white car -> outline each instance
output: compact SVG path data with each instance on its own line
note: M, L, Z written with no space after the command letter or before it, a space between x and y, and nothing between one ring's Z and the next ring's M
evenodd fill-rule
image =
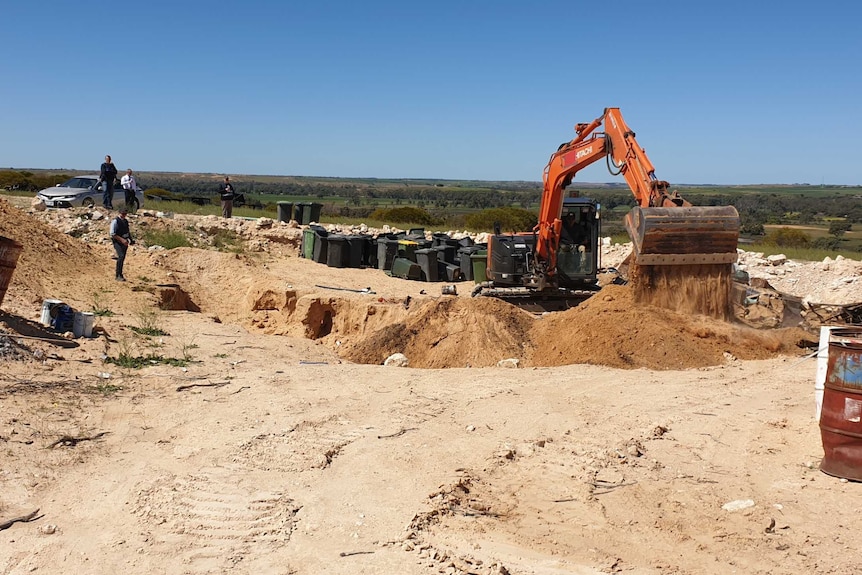
M37 197L43 201L47 207L59 208L80 207L91 207L97 205L101 205L103 193L98 183L99 176L95 175L91 176L75 176L67 181L54 187L44 189L37 193ZM113 200L112 204L116 209L125 204L125 191L120 184L116 183L113 192ZM142 206L144 202L143 190L139 188L135 192L134 204L129 206L129 210L133 212Z

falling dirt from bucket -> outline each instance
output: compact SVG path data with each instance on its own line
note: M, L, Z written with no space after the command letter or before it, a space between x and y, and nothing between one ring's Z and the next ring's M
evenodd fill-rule
M633 264L629 272L635 303L657 306L683 313L704 315L720 319L728 319L731 315L731 280L732 266L728 264L699 264L695 265L639 266Z

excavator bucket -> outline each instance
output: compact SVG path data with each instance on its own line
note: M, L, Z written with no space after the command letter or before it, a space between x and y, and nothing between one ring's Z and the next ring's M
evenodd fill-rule
M626 229L634 245L634 263L641 266L668 266L710 264L730 264L737 261L737 246L740 226L738 211L732 206L708 207L655 207L647 208L635 207L625 217Z

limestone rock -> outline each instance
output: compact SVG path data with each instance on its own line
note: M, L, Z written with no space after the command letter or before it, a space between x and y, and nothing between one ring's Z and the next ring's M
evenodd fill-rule
M396 353L389 356L384 362L383 366L405 367L409 367L409 360L404 354L400 353Z

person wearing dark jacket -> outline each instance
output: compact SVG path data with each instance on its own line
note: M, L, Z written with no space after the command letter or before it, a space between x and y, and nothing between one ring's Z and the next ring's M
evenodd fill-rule
M103 194L103 207L107 209L114 209L112 204L114 183L118 173L116 168L113 163L110 155L106 155L104 164L102 162L99 180L99 184L102 188Z
M228 176L225 176L224 181L220 186L219 190L222 209L222 214L224 218L232 218L232 209L235 196L235 190Z
M561 240L559 260L561 264L566 261L566 265L575 264L575 268L580 272L585 272L587 262L585 257L586 245L589 239L587 231L583 224L577 221L577 215L572 212L568 212L563 218L560 241Z
M113 246L117 254L116 271L116 281L126 282L123 272L124 262L129 246L135 243L133 238L131 237L129 223L127 219L127 208L124 206L119 209L119 215L111 221L109 233L110 234Z

